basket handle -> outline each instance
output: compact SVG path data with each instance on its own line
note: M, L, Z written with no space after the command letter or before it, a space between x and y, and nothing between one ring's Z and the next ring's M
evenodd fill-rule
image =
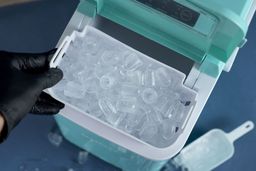
M65 38L59 47L54 55L50 61L50 68L56 68L60 63L67 49L68 48L71 41L71 40L70 36L69 36L65 37Z

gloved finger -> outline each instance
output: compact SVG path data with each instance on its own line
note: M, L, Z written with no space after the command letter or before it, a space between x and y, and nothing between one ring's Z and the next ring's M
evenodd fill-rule
M65 106L63 103L55 99L51 96L48 94L44 92L42 92L38 98L37 101L39 103L43 103L52 105L61 108L59 109L63 109Z
M58 114L60 112L61 108L58 107L50 104L42 103L36 103L32 108L30 112L31 114L42 115L51 115Z
M50 69L43 73L44 74L36 75L37 83L38 83L40 87L41 85L42 90L48 88L49 88L57 84L63 77L63 73L60 69L56 68L50 68Z
M11 53L14 58L15 61L13 63L14 67L20 70L25 70L32 71L36 72L36 71L40 72L41 71L49 68L49 63L51 59L56 51L56 49L53 49L47 52L34 54L32 53Z

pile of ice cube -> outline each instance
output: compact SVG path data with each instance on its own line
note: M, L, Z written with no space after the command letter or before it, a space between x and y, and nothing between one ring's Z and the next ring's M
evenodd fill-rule
M98 118L125 132L130 134L148 143L158 147L166 147L175 141L191 109L194 104L196 93L182 85L185 75L182 73L153 59L129 47L99 31L92 27L88 27L86 35L80 38L78 37L72 42L66 53L59 67L64 71L64 79L53 89L55 94L61 99L85 112Z

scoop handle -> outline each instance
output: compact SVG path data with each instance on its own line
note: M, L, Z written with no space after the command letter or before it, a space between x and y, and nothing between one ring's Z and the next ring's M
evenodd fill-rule
M243 124L232 131L228 133L227 134L228 139L232 142L236 141L238 139L249 132L254 128L254 123L252 121L248 121L244 123Z

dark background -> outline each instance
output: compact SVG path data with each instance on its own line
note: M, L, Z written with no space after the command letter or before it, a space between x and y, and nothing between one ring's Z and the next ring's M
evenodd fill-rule
M256 44L256 16L252 22L247 37L249 41L244 48L240 50L238 57L230 73L223 73L199 119L189 141L191 141L206 132L214 128L219 128L228 132L248 120L256 121ZM47 135L54 124L54 119L51 117L41 117L29 115L13 132L7 141L0 145L0 171L6 171L25 170L30 171L34 170L59 171L64 171L71 167L77 170L95 171L110 170L117 170L117 169L91 155L88 161L83 167L76 164L76 160L79 149L66 141L59 147L55 147L48 142ZM0 50L4 50L24 52L39 52L48 50L54 47L58 41L69 20L77 6L78 0L43 0L45 1L11 7L0 8ZM255 130L250 133L235 143L235 156L217 169L215 171L254 171L256 168L255 157L256 159L256 132Z

